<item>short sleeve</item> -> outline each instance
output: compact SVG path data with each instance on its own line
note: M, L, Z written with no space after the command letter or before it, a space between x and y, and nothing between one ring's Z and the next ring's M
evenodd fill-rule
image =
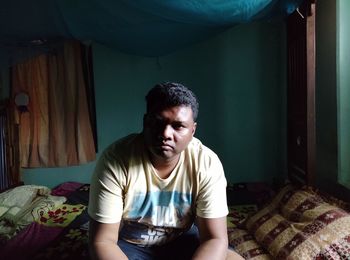
M123 166L113 153L107 151L102 154L97 163L91 180L88 212L91 218L102 223L118 223L121 219L123 211L123 189L125 182L125 176L123 172Z
M227 184L222 165L218 157L214 153L205 163L205 167L200 168L200 185L196 203L196 212L197 216L204 218L217 218L226 216L228 213L227 201L226 196L226 186Z

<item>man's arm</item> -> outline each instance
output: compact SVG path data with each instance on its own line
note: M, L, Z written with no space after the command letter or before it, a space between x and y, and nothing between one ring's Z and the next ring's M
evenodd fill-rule
M119 227L119 223L107 224L101 223L94 220L90 217L89 236L89 241L90 255L92 259L101 259L105 260L112 259L127 259L126 255L122 251L117 244L118 238Z
M200 241L200 245L194 254L193 259L199 259L203 260L206 259L210 260L215 259L226 259L228 244L227 228L226 221L226 217L216 218L205 218L197 217L197 224L199 229Z
M193 259L210 259L208 260L215 259L239 260L243 260L245 259L232 250L228 250L228 239L227 232L226 217L209 219L197 217L197 224L199 229L200 237L200 245L194 254Z

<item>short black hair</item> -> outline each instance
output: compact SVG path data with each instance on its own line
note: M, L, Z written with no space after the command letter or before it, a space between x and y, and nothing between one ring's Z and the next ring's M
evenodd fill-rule
M164 83L160 83L156 85L150 90L146 96L147 109L147 113L158 112L170 107L179 106L187 106L191 107L193 114L193 118L195 122L198 116L199 106L198 99L192 91L183 85L179 83L171 82L166 82Z

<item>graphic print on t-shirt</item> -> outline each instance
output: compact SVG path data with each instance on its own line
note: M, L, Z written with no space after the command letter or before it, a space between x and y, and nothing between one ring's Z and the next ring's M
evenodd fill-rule
M175 191L154 191L156 192L142 193L136 193L128 213L124 218L126 221L121 234L125 240L145 246L162 244L168 241L188 227L192 220L191 207L192 198L190 194L183 193Z

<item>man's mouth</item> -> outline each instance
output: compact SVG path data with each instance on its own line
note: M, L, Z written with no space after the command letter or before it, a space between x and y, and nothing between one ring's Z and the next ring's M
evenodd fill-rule
M170 145L165 143L159 143L161 144L157 144L156 147L157 148L163 150L173 150L173 146Z

